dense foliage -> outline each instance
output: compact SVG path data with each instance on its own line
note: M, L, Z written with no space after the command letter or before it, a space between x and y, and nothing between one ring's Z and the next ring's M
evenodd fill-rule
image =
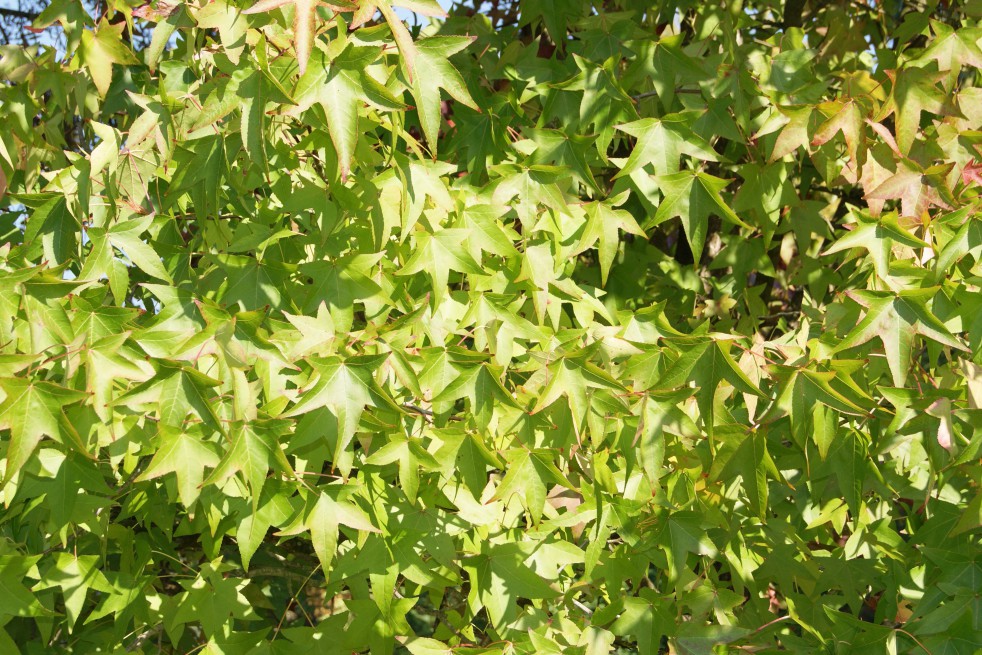
M982 646L982 465L982 199L981 3L931 0L745 2L528 0L457 6L447 18L434 0L159 0L154 4L54 0L32 21L37 39L0 44L0 650L4 653L488 653L972 653Z

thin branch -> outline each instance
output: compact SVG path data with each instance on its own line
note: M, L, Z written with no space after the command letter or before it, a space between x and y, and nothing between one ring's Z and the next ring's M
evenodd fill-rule
M304 583L309 579L308 575L287 569L283 569L274 567L260 567L250 569L245 575L250 578L259 577L275 577L289 579Z
M23 19L31 21L37 19L40 14L38 13L28 12L16 9L0 7L0 16L6 16Z
M411 404L405 403L401 405L403 408L427 417L433 417L434 415L433 411Z
M146 630L136 637L130 645L126 647L126 652L133 652L140 648L147 641L154 636L162 632L162 625L158 624Z
M786 30L793 27L802 27L803 23L803 15L805 8L806 0L786 0L784 6L782 20L783 28Z
M790 615L786 615L777 618L762 625L757 628L748 635L748 637L755 635L772 626L776 624L792 618Z
M636 102L646 98L658 95L658 91L650 91L632 95L629 97Z
M638 94L634 94L629 96L634 102L638 102L643 99L658 95L658 91L653 90L651 91L643 92ZM674 89L675 94L700 94L702 90L698 89L683 88L679 87Z

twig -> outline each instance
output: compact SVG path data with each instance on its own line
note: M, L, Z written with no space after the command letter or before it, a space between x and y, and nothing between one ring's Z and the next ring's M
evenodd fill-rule
M406 403L401 405L403 408L422 415L428 417L433 417L434 413L430 410L416 406L411 404Z
M307 575L287 569L282 569L271 567L261 567L259 568L253 568L246 572L246 576L250 578L259 577L277 577L295 580L301 582L305 582L309 579Z
M276 639L280 632L287 615L292 605L296 602L299 607L299 597L310 580L321 567L322 566L318 563L311 572L304 580L297 591L290 599L276 627L275 627L271 641Z
M791 619L791 615L786 615L777 618L762 625L757 628L748 635L748 637L756 634L780 622Z
M896 628L895 631L905 635L912 639L915 643L929 655L933 655L933 653L919 640L915 636L909 632L901 628Z
M6 16L28 20L32 21L38 18L39 14L10 8L0 8L0 16Z
M653 90L651 91L645 92L637 94L631 95L631 99L637 102L648 97L657 96L658 92Z
M138 649L148 640L162 631L162 625L158 624L146 630L137 636L126 648L126 652L132 652Z

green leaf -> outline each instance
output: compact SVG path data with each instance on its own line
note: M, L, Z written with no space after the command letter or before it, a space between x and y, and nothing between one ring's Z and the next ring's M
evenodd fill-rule
M811 146L820 146L831 140L836 134L841 132L846 143L847 151L854 167L858 168L860 157L861 152L860 147L864 145L863 134L863 111L856 102L851 100L846 102L826 103L819 106L819 110L831 115L825 122L820 125L811 140Z
M674 619L669 614L663 603L659 601L649 589L642 589L639 597L628 597L623 600L624 612L610 628L615 635L628 636L633 636L637 642L638 652L642 655L655 655L660 652L663 637L673 632Z
M150 480L173 472L177 479L179 498L186 507L192 505L199 495L204 475L204 467L215 467L220 462L213 443L206 440L208 433L199 427L180 429L162 424L159 434L160 444L154 456L137 481Z
M385 355L358 359L342 360L336 357L324 358L313 357L308 360L315 375L309 388L303 390L298 400L282 418L298 416L326 406L336 419L338 428L338 438L333 461L339 461L342 452L347 448L354 436L366 406L376 404L370 392L374 386L371 373L385 359Z
M470 231L456 228L439 230L436 234L422 233L418 238L418 244L412 255L401 269L397 270L396 275L405 276L425 271L430 277L434 304L439 303L442 299L448 284L450 271L456 271L467 274L480 275L484 272L482 268L465 249L461 248L462 242L470 236Z
M589 404L588 397L591 389L609 389L616 392L626 392L626 388L597 366L589 361L590 351L585 349L561 358L544 369L546 384L531 412L535 414L550 406L562 396L566 396L570 409L578 423L585 419Z
M654 217L641 227L647 229L675 217L680 217L693 255L698 259L703 252L709 223L709 215L715 215L735 225L749 227L733 212L719 193L728 185L728 181L700 172L683 171L678 173L659 177L657 182L665 197Z
M650 165L656 176L665 176L679 173L681 155L687 155L701 161L718 161L718 156L708 144L693 132L688 124L692 117L685 114L670 114L657 119L647 118L617 126L618 130L636 138L637 142L630 155L615 178L633 174L645 166Z
M796 434L813 437L818 447L820 456L824 459L827 455L831 443L825 439L826 433L815 419L817 406L820 405L834 411L856 416L864 416L868 411L861 405L868 405L870 399L863 394L854 394L855 402L831 385L838 380L839 374L835 371L818 371L788 367L777 367L777 376L780 381L774 403L760 419L760 423L768 423L784 415L789 415L792 428ZM855 389L848 389L854 393Z
M303 514L294 526L288 527L279 533L285 536L299 533L305 530L309 531L314 550L325 572L330 570L337 546L339 535L339 526L343 525L359 531L370 532L378 532L367 515L356 505L349 501L336 499L326 492L310 495Z
M926 111L936 114L940 114L945 111L946 96L936 84L944 74L922 68L911 67L900 70L887 72L894 85L892 93L895 110L897 144L902 154L908 153L920 129L921 114Z
M0 391L3 395L0 401L0 429L9 430L9 439L6 444L6 465L1 487L26 465L32 453L45 436L63 442L63 435L69 435L72 430L65 417L63 410L66 406L77 402L88 396L83 392L72 390L47 382L21 378L0 378Z
M138 61L131 50L123 43L121 36L125 25L124 21L112 25L104 17L94 31L85 30L81 34L81 42L77 53L80 60L88 70L100 95L105 97L112 81L113 65L136 65Z
M606 286L609 273L619 246L619 230L641 237L647 236L628 211L614 209L626 201L628 193L623 193L617 197L602 201L590 203L585 206L587 222L581 237L573 249L573 254L578 254L591 247L599 241L598 249L600 258L602 286Z
M668 554L669 572L672 578L676 578L684 571L687 558L690 553L707 557L715 557L718 551L715 545L705 532L705 519L695 512L678 512L670 515L660 522L660 526L656 534L657 541Z
M443 390L432 399L435 404L439 404L465 397L470 400L470 409L479 425L486 426L491 422L495 404L517 407L517 403L500 382L500 369L488 364L481 364L464 368L459 375L454 376L453 381L443 385Z
M437 152L438 138L441 118L440 103L440 88L444 89L453 99L479 112L479 108L471 96L464 79L450 61L451 56L463 50L473 41L474 37L454 36L433 36L421 39L415 43L415 54L413 63L406 62L421 127L426 140L435 156Z
M3 555L0 559L0 602L0 615L7 617L22 617L43 616L51 613L38 602L34 594L24 585L24 580L27 575L38 578L35 566L41 556Z
M890 273L889 266L892 256L894 244L898 244L912 248L927 248L928 244L904 229L899 223L895 213L883 215L878 221L859 220L847 234L836 240L822 255L827 255L855 248L862 248L868 251L878 277L895 289L899 283Z
M231 445L204 484L216 484L239 472L248 486L253 502L253 508L256 509L270 469L288 475L293 475L293 470L279 443L280 431L287 426L281 425L251 422L234 425L230 431Z
M518 599L550 599L560 595L548 582L534 572L525 562L528 558L528 549L520 543L491 544L483 540L478 552L462 561L471 583L470 595L473 602L486 607L493 626L504 626L515 618Z
M111 593L113 589L106 578L99 569L101 558L97 555L87 555L77 556L71 553L62 552L57 554L56 559L38 584L33 587L34 591L57 587L62 591L69 629L75 626L84 606L87 592L91 589L103 593Z
M293 22L294 44L298 65L301 75L304 75L313 47L313 43L316 32L316 10L319 3L315 0L260 0L242 12L246 15L271 11L289 4L293 6L294 17Z
M833 350L832 354L864 344L874 339L881 341L894 384L899 387L903 386L909 373L915 336L920 335L940 344L964 351L969 349L959 342L931 312L925 303L936 295L936 289L913 289L894 294L879 292L855 292L850 294L851 298L867 309L865 316L842 340Z
M765 518L768 512L768 476L780 480L781 476L768 451L766 431L754 429L749 431L735 426L722 426L713 433L722 437L725 449L729 451L726 455L716 456L725 463L712 477L716 479L732 479L736 476L741 477L741 485L753 511L758 517ZM718 464L715 460L712 467L717 470Z
M756 386L737 365L729 354L731 340L708 337L679 337L671 340L680 350L679 356L664 372L656 386L663 389L675 388L691 381L697 386L695 396L706 428L711 434L715 424L715 398L718 388L723 381L728 382L734 389L743 393L763 396L762 392Z
M68 210L66 199L61 195L49 199L30 215L24 233L24 244L29 247L35 244L39 236L44 258L53 264L68 262L76 255L78 223Z
M535 524L541 517L546 497L546 482L570 488L574 486L554 464L554 453L541 449L531 450L524 448L516 448L503 453L508 465L507 472L495 492L495 498L507 501L513 494L518 494Z
M371 76L367 69L380 57L381 48L348 46L331 60L319 50L314 53L311 66L299 80L294 94L300 110L305 109L316 102L324 108L331 137L338 154L341 171L342 181L346 180L352 164L360 134L359 125L359 114L365 102L378 109L397 110L405 106L381 83Z

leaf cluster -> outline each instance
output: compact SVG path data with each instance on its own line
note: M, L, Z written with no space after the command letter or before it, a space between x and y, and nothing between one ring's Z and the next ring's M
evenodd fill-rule
M982 465L982 163L982 12L976 2L665 2L526 0L457 6L447 16L435 0L103 2L95 16L74 0L58 0L35 23L61 31L65 45L0 45L0 651L15 653L462 653L974 653L982 643Z

